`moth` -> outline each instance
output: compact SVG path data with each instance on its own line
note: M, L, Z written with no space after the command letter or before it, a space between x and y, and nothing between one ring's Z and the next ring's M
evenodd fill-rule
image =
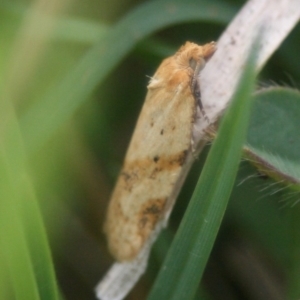
M139 117L118 179L109 204L104 228L108 241L109 249L122 271L113 270L104 283L97 288L101 299L122 299L117 297L103 297L103 286L108 287L107 280L111 280L111 285L116 286L117 279L113 282L114 274L123 272L122 266L127 265L134 261L140 261L141 251L151 245L161 228L165 226L189 166L194 159L198 144L197 135L198 124L207 120L201 100L199 73L216 50L216 44L212 42L201 46L191 42L187 42L173 55L163 61L149 82L147 95ZM123 285L124 279L120 279Z
M186 162L187 154L192 151L195 144L193 133L194 124L199 121L204 114L203 106L201 101L200 88L198 77L199 73L216 49L215 43L211 43L201 46L187 41L176 53L175 55L164 60L150 81L145 102L139 117L128 149L122 169L109 204L105 226L105 232L107 236L110 251L117 261L126 261L134 259L141 249L158 223L174 204L173 190L181 177L183 167ZM200 109L202 116L196 113Z

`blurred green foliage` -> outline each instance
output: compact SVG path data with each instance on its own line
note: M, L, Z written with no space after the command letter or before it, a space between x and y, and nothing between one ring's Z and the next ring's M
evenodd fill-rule
M102 226L108 200L122 163L127 146L146 92L147 76L151 76L163 58L173 53L188 39L200 44L217 39L243 3L242 1L129 1L17 1L3 0L0 4L0 187L0 299L94 299L93 288L113 261L107 251ZM251 153L245 152L222 225L196 296L200 299L300 299L298 279L300 273L299 198L300 157L299 138L300 95L297 90L300 80L300 67L298 62L300 25L298 25L287 38L260 73L260 87L253 97L254 105L246 144ZM127 299L145 299L161 265L193 191L209 146L193 167L172 214L169 226L160 237L153 250L147 273Z

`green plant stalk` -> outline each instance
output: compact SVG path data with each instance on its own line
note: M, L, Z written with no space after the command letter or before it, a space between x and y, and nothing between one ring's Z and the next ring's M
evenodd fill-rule
M245 71L235 94L232 100L231 106L222 121L219 133L209 154L201 175L189 205L170 249L149 296L147 300L167 299L171 300L180 299L192 299L194 296L203 273L217 234L227 206L228 201L235 179L241 155L241 150L245 139L250 112L250 96L253 86L255 76L253 56L251 55Z

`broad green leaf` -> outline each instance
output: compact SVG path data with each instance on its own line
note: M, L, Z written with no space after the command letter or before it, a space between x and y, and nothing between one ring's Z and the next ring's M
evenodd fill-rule
M290 88L273 87L259 92L255 95L255 103L253 113L251 117L247 141L247 146L250 152L245 157L249 156L259 169L273 178L278 181L282 181L286 184L299 190L300 176L300 141L299 137L300 101L300 93Z

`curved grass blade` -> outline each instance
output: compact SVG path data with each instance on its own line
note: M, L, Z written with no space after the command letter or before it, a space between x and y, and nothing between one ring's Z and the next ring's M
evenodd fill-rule
M95 88L112 70L131 49L141 40L152 33L168 26L185 22L196 21L212 21L220 23L228 22L236 12L233 8L223 3L213 4L206 2L200 4L188 3L181 3L173 1L156 1L144 4L134 10L126 16L102 39L87 53L77 65L65 78L50 89L43 98L26 113L21 118L21 126L27 148L31 154L41 147L53 134L75 111L91 93Z
M231 106L222 121L218 135L209 154L193 195L171 247L150 294L147 300L162 299L191 299L194 297L214 242L220 226L235 179L240 159L242 146L245 139L250 112L250 96L253 86L255 76L254 65L254 55L251 55L244 73L234 96Z

